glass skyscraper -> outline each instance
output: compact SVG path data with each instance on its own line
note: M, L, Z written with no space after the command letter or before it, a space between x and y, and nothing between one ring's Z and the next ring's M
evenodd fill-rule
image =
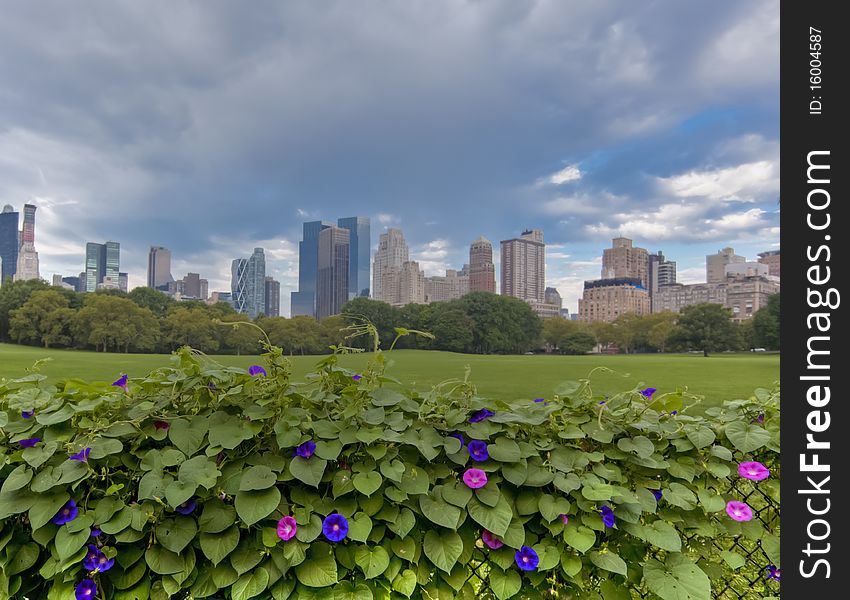
M316 298L318 263L318 242L320 231L332 227L332 223L321 221L303 222L303 238L299 245L299 280L298 291L291 293L291 316L307 315L316 318Z
M85 292L94 292L102 284L106 287L114 287L120 289L119 275L120 265L120 243L109 241L103 244L89 242L86 246L85 271Z
M19 213L15 211L11 205L6 205L0 213L0 285L6 283L8 279L13 279L16 271L18 258L18 252L20 244L19 235Z
M368 297L370 293L371 232L370 227L370 221L368 217L351 217L338 219L338 227L350 230L349 277L349 299L359 296Z
M350 231L344 228L332 226L321 231L318 242L318 275L316 297L316 318L320 319L340 313L342 306L348 301L350 292L349 277L350 263Z
M253 319L259 315L265 313L265 260L263 248L255 248L250 258L246 259L242 258L233 260L231 270L232 277L231 284L231 289L233 305L236 311L247 315Z

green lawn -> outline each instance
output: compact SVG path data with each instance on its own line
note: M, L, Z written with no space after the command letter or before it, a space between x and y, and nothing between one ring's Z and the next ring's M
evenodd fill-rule
M596 373L592 378L595 390L601 393L621 391L637 384L655 387L662 393L684 386L713 404L728 399L748 397L756 387L769 387L779 379L779 354L721 353L706 358L692 354L589 356L485 356L408 350L390 352L392 362L389 374L422 391L441 381L463 377L465 365L471 366L471 378L482 395L512 398L531 398L551 395L558 382L585 377L596 367L605 366L615 373ZM38 359L48 357L52 359L40 369L52 380L68 377L112 381L126 371L132 378L169 363L167 355L108 354L66 350L49 350L0 343L0 378L19 377ZM292 357L295 375L298 379L313 368L319 357ZM215 356L222 364L246 367L259 362L257 357ZM342 357L342 365L355 369L362 367L369 358L365 354Z

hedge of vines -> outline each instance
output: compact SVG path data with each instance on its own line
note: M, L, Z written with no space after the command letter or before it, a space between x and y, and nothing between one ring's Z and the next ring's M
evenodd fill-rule
M271 599L473 598L479 591L469 577L478 557L485 556L489 591L498 598L588 597L619 598L638 586L663 599L710 599L712 570L729 569L735 557L694 553L682 544L683 534L757 536L778 555L778 541L738 498L722 495L730 478L745 477L753 485L779 487L764 462L779 451L778 393L760 390L755 396L697 414L686 393L659 394L645 386L607 397L594 394L590 380L563 383L554 395L529 386L528 399L481 398L470 381L456 381L423 394L405 389L385 373L386 355L378 352L362 373L339 367L338 352L321 361L305 382L295 383L280 349L268 346L262 363L248 370L224 367L188 348L177 352L170 367L119 378L111 385L70 379L51 386L36 372L0 386L0 597L56 600ZM778 565L774 564L764 577L779 579Z

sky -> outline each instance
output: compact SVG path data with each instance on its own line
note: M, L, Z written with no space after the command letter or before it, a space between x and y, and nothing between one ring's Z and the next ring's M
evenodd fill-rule
M678 263L679 282L705 281L705 256L727 246L754 261L758 252L779 249L779 1L465 1L179 2L92 1L84 6L50 0L6 4L0 24L0 205L37 204L36 239L42 277L78 274L84 267L85 242L118 241L131 288L145 284L148 248L157 244L171 249L173 276L199 271L214 290L229 290L231 259L249 256L256 245L266 249L267 273L281 281L281 313L289 315L289 292L297 288L298 246L303 221L361 215L371 217L373 247L386 227L402 228L414 258L430 276L467 263L469 244L481 234L497 244L530 228L543 229L547 247L546 278L575 313L584 281L601 277L601 252L619 234Z

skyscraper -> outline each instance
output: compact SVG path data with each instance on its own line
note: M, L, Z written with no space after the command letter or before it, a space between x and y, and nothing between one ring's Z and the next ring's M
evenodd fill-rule
M493 248L491 242L482 236L471 243L469 255L469 288L470 292L474 292L483 291L495 293L496 289L495 280L495 266L493 262Z
M357 296L368 297L370 292L370 269L371 247L371 236L370 221L368 217L351 217L338 219L338 227L346 229L350 232L349 273L349 299Z
M720 283L724 282L726 277L725 272L726 265L746 262L746 258L735 254L733 248L729 247L725 247L717 252L717 254L706 256L706 275L707 283Z
M648 252L645 248L633 247L633 240L623 237L619 237L612 240L612 247L603 250L602 269L602 279L625 278L640 279L643 287L648 287L649 282L648 271Z
M265 315L271 317L276 317L280 316L280 283L270 276L266 276L265 279L264 289L265 297Z
M232 274L231 289L234 309L240 313L246 314L253 319L259 315L265 313L265 260L263 248L256 248L249 259L233 259L231 271Z
M661 287L676 284L677 274L676 262L666 260L662 252L658 251L657 253L652 253L648 255L648 289L651 300Z
M529 302L543 303L545 288L545 244L543 240L543 231L536 229L523 231L521 237L501 241L501 294L516 297Z
M349 283L350 247L350 231L344 228L332 226L321 230L318 240L316 307L316 318L321 319L328 316L339 314L343 305L348 301L350 287Z
M34 243L35 237L35 214L37 207L31 204L25 204L22 228L20 235L20 244L18 252L16 271L14 277L15 280L22 280L40 279L38 254L35 249Z
M291 292L291 316L307 315L316 318L316 296L318 261L318 238L321 231L333 225L323 221L303 222L303 229L302 240L299 244L299 280L298 291Z
M13 279L17 269L18 253L20 245L19 222L19 213L15 211L11 205L5 205L0 215L0 287L9 280Z
M391 301L392 291L385 291L383 282L388 273L396 269L400 270L403 264L409 261L409 251L402 230L392 228L379 236L379 246L374 256L373 274L372 297L378 300Z
M109 241L103 244L90 242L86 245L85 268L85 292L93 292L100 287L120 289L119 271L120 267L120 243Z
M174 281L170 270L171 266L171 252L166 248L158 246L151 246L149 251L147 279L147 287L166 290L168 284Z

